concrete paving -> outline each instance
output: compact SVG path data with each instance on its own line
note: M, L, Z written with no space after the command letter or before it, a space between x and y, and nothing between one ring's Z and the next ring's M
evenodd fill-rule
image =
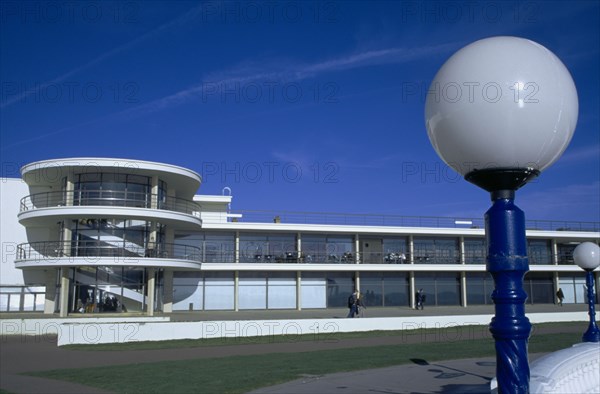
M240 345L233 343L222 346L175 349L99 352L70 350L56 347L55 338L26 336L3 337L0 346L0 388L14 393L98 393L102 391L95 388L64 382L20 375L21 373L54 369L95 367L105 365L120 365L170 360L224 357L239 355L310 351L387 345L436 340L435 336L429 338L418 335L311 341ZM486 358L481 359L457 360L434 363L417 359L409 365L321 376L306 376L298 380L281 385L260 389L254 393L336 393L466 393L489 392L489 382L495 373L495 360ZM225 320L309 318L345 318L346 309L323 310L288 311L198 312L183 312L170 314L171 319L177 321L210 320ZM494 312L491 306L465 308L457 307L427 308L423 311L397 308L371 308L366 311L369 317L403 316L487 314ZM561 308L550 305L528 306L528 313L539 312L569 312L586 310L584 305L574 305ZM588 327L583 321L580 326L568 327L567 331L579 336ZM490 336L486 329L470 331L474 338ZM1 318L16 318L18 314L3 314ZM42 314L34 314L37 319Z

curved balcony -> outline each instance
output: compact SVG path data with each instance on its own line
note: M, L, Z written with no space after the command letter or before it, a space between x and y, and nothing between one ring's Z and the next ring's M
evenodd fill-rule
M15 260L16 266L29 267L58 266L67 265L134 265L164 267L194 268L199 270L202 257L202 249L188 245L163 243L157 244L150 243L144 246L128 242L110 243L94 240L76 242L66 241L47 241L18 244L17 249L17 255Z
M173 197L166 197L160 200L158 195L149 193L112 190L81 190L79 191L63 191L39 193L27 196L21 199L20 204L20 212L36 209L70 206L106 206L135 208L156 209L177 212L192 215L196 212L200 212L200 206L196 203L192 201Z

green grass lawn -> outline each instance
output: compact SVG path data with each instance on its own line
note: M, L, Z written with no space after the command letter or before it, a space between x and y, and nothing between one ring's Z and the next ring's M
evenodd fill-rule
M294 380L305 375L321 375L330 373L391 366L409 363L415 358L433 361L491 356L495 355L493 340L489 338L484 339L455 341L442 343L435 341L389 346L360 347L332 350L292 353L277 353L258 355L148 363L79 369L58 370L33 373L29 375L70 381L122 393L173 392L182 393L189 392L242 393L254 389ZM571 333L533 335L529 344L529 353L550 352L565 348L581 341L580 335Z

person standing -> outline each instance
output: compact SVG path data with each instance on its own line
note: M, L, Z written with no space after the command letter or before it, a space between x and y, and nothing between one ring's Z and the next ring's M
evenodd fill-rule
M348 304L349 312L347 318L354 318L354 317L357 313L357 308L358 308L357 304L358 296L358 291L356 291L350 295L348 299Z
M419 309L423 310L424 308L424 304L426 297L424 293L422 288L417 292L416 297L416 303L417 303L416 307L417 311Z
M563 306L564 294L562 290L562 288L559 288L556 294L558 299L558 304L559 306Z

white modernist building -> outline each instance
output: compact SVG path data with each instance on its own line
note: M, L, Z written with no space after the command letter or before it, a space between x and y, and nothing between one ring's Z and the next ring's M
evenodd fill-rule
M0 286L0 311L41 311L65 316L70 313L160 312L217 310L326 308L345 307L348 295L359 288L367 305L386 307L415 307L415 291L423 288L429 305L463 305L490 304L493 282L485 268L485 237L482 219L418 217L308 213L234 212L230 209L232 196L196 195L202 178L193 171L172 165L134 160L99 158L73 158L34 162L21 168L22 179L1 179L2 227L2 260ZM527 233L530 271L524 279L529 303L555 303L557 289L562 289L565 303L586 303L584 271L573 264L572 251L582 241L600 241L600 223L529 221Z

